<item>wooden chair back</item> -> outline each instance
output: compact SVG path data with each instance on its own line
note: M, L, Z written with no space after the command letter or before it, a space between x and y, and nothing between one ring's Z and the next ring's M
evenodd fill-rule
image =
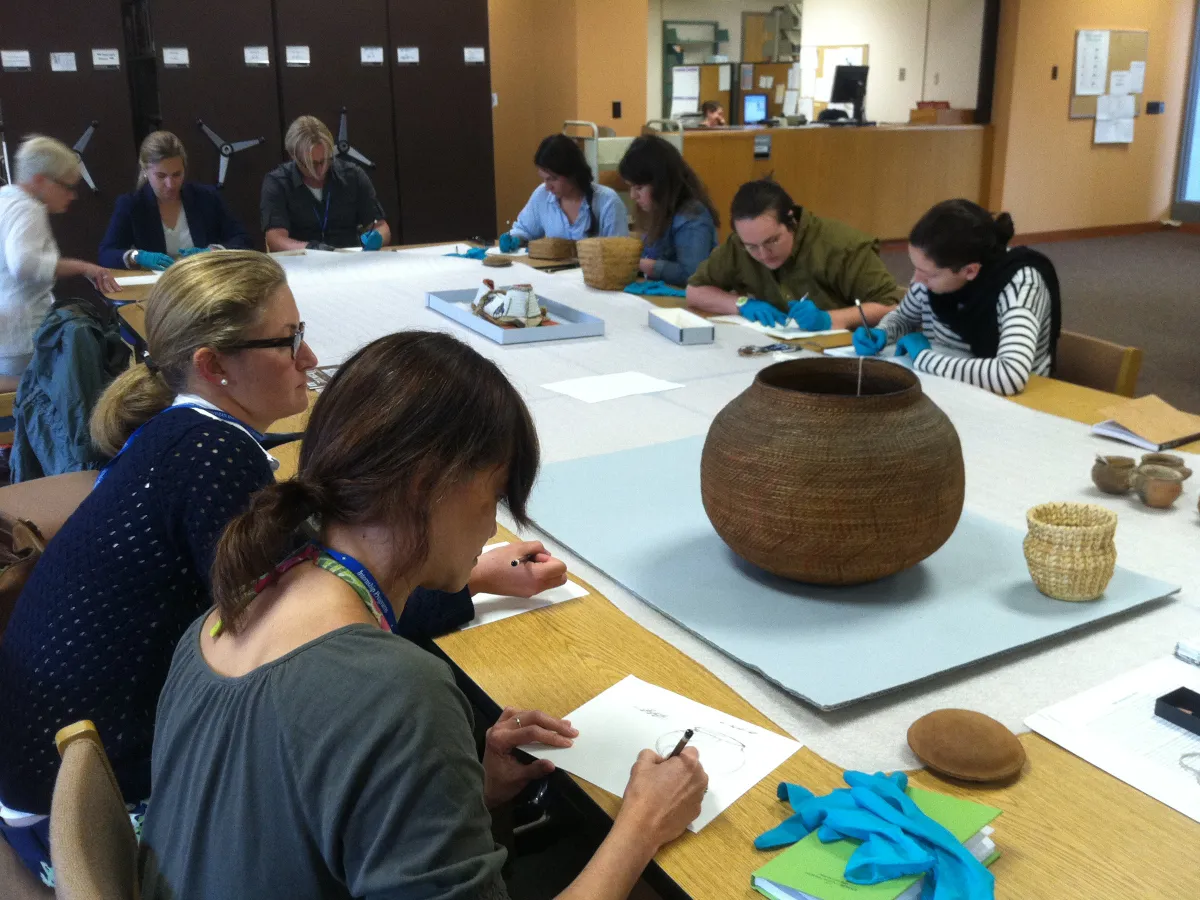
M137 870L137 841L120 790L93 722L83 720L61 729L54 738L62 760L53 791L50 824L51 859L55 873L55 896L61 900L138 900L140 894Z
M1098 338L1063 330L1057 343L1055 377L1068 382L1129 397L1134 397L1143 356L1141 348L1124 346Z
M13 410L15 399L15 391L7 391L0 393L0 420L11 419L13 415ZM0 431L0 445L11 445L14 440L14 433L12 429Z

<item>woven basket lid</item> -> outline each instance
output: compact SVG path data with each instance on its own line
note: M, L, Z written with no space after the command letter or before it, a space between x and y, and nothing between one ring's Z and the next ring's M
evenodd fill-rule
M1026 755L1023 747L1015 735L1000 722L979 712L959 709L943 709L929 713L913 723L908 732L908 743L915 754L930 770L958 779L977 782L1001 781L1016 775L1024 765Z

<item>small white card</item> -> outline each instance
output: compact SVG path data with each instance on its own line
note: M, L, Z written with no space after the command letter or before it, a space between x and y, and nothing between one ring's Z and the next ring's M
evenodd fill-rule
M544 385L546 389L569 396L588 403L595 403L635 395L665 391L683 387L683 385L659 379L637 372L624 372L608 375L583 377Z
M122 287L136 286L154 284L161 276L161 272L152 272L154 273L126 276L119 276L115 278L116 283Z
M529 598L512 597L483 592L475 594L472 598L475 608L475 616L472 621L463 626L461 631L495 622L516 615L588 595L588 590L575 582L568 580L565 584L548 590ZM498 542L484 547L485 553L508 546L508 542Z
M186 67L190 66L190 57L188 47L163 47L163 63L165 67Z
M463 47L464 62L468 64L482 64L486 62L486 56L484 47Z
M73 52L52 52L50 55L50 64L52 72L77 72L77 67L76 54Z
M802 744L629 675L623 680L564 717L580 732L571 748L551 748L537 743L520 748L536 757L553 761L555 765L620 797L628 784L631 767L642 749L652 749L664 757L669 755L688 729L694 730L688 745L696 749L709 780L699 817L687 827L696 833L801 748Z
M270 52L268 46L243 46L244 64L247 66L269 66L270 62Z
M94 69L119 69L120 65L120 51L116 48L92 48L91 53L92 65Z
M26 71L31 69L31 53L27 50L0 50L0 68L13 71Z
M383 46L360 46L360 63L363 65L378 66L383 64L385 55Z
M397 64L419 64L420 60L420 51L419 47L397 47Z
M296 67L306 67L311 65L311 57L309 45L289 45L285 47L285 62L287 66Z

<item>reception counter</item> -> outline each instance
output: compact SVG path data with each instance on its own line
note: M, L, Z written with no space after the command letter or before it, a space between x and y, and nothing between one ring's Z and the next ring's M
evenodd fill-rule
M772 174L798 202L820 216L839 219L883 240L904 239L919 216L937 201L961 196L984 204L990 167L991 126L981 125L837 127L816 125L791 128L743 128L685 131L683 155L707 187L722 220L721 237L729 233L729 209L734 193L742 183ZM769 138L769 158L756 158L756 138ZM759 153L766 151L760 139Z

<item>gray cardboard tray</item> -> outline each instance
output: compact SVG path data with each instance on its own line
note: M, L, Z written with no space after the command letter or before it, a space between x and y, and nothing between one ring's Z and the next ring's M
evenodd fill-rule
M474 314L470 307L476 295L476 289L444 290L425 294L427 307L500 344L514 344L602 336L605 332L604 320L539 295L538 299L556 325L533 328L501 328Z

